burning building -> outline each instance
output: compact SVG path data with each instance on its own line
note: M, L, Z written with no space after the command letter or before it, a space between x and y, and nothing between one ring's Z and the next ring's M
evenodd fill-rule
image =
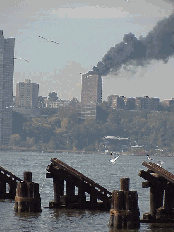
M102 103L102 79L100 75L95 74L91 74L87 73L82 75L82 81L81 100L81 119L85 120L88 119L96 119L96 115L97 105L101 103Z

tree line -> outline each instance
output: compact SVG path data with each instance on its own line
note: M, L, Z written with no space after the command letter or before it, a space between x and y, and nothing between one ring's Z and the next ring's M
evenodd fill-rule
M68 110L63 109L59 109L58 112L53 109L44 109L43 115L37 118L28 118L16 112L13 112L13 126L12 135L10 139L10 147L24 147L30 149L32 148L38 150L58 150L99 151L103 150L103 137L109 135L129 138L132 141L136 141L140 145L144 145L149 144L153 147L159 147L167 151L172 152L174 151L174 110L166 111L148 111L144 110L140 111L116 110L111 108L108 102L104 102L97 108L97 119L95 120L80 121L77 110L73 106L69 106ZM46 111L49 111L46 116L45 117Z

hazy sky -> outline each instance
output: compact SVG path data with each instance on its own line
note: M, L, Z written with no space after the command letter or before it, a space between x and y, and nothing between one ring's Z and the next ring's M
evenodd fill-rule
M1 3L0 14L0 28L4 33L4 37L15 37L15 57L22 57L28 59L29 63L22 60L15 60L14 75L14 96L16 83L23 81L28 78L40 85L40 95L47 96L49 92L55 91L61 99L71 99L76 96L80 101L81 85L81 77L80 72L84 73L87 72L100 61L110 48L122 41L124 34L131 32L135 34L138 39L140 35L146 36L149 31L153 29L157 22L172 13L174 5L172 0L129 0L128 2L124 0L110 1L84 1L70 2L50 0L49 1L33 0L27 0L21 1L7 0ZM162 100L174 97L174 58L170 58L167 64L155 61L150 65L144 68L140 67L136 70L130 66L130 71L121 70L117 76L109 75L103 78L103 100L106 100L108 95L114 94L123 95L127 97L132 97L148 95L150 97L158 97ZM50 43L38 37L41 36L59 42L59 44Z

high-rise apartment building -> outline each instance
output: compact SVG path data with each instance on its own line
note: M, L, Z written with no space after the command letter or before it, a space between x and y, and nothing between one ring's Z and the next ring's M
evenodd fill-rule
M115 109L125 109L125 97L123 96L121 96L113 94L113 95L108 96L108 101L112 108Z
M160 99L158 98L150 98L147 96L143 96L145 97L136 97L136 109L143 110L157 110L159 105Z
M36 108L38 104L39 85L40 84L35 83L31 83L31 80L29 79L25 79L25 82L20 82L16 84L16 93L15 106L17 107L21 107Z
M14 52L15 38L4 38L3 34L3 30L0 30L0 145L8 145L9 143L10 137L12 133L12 115L13 95L13 82L14 62Z
M96 115L97 105L98 104L102 103L102 80L101 76L94 74L96 75L87 74L83 74L82 77L82 81L81 100L81 118L84 119L96 119Z

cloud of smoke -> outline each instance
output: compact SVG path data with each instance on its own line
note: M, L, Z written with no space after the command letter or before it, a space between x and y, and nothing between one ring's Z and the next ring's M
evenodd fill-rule
M98 62L97 66L93 66L93 71L90 71L89 74L98 74L105 77L109 73L118 73L121 67L127 68L129 65L138 66L144 66L148 64L153 60L161 60L166 64L170 58L174 55L174 12L167 18L165 18L159 21L152 31L149 32L146 37L141 37L138 39L134 34L130 33L124 35L123 41L110 48L108 52L104 56L101 61Z

